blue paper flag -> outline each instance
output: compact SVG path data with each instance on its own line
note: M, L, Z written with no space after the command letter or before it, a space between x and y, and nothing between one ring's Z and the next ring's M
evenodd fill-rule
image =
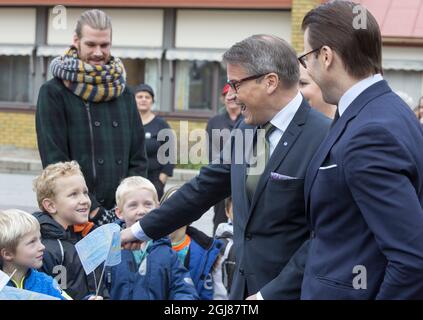
M121 263L120 233L120 227L116 224L113 223L104 225L96 229L74 245L77 251L84 269L87 275L93 272L98 266L104 262L108 265L115 265Z
M5 287L8 282L10 281L10 277L7 274L0 270L0 291L2 291L3 287Z
M117 265L121 263L121 246L120 229L118 232L114 232L113 234L112 241L110 249L109 254L105 263L106 266L112 266Z
M59 298L39 293L13 287L7 286L6 285L0 293L0 300L60 300Z

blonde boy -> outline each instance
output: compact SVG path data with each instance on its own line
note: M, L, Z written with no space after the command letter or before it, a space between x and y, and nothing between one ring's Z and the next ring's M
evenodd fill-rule
M117 217L125 222L127 227L131 226L153 209L159 206L158 196L157 192L153 184L147 179L139 176L135 176L124 179L118 187L116 193L116 205L117 203L116 213Z
M43 171L41 175L34 180L34 191L36 192L38 205L41 210L46 212L59 224L66 230L70 226L87 223L91 202L88 193L88 189L86 185L85 180L78 164L75 160L70 162L61 162L47 166Z
M46 247L44 258L43 270L50 275L55 275L59 272L65 275L65 281L61 285L73 299L92 299L96 290L95 280L93 273L87 276L84 271L75 247L76 243L92 230L93 224L88 222L91 201L88 195L88 189L79 165L75 160L68 162L61 162L47 166L40 175L34 181L34 189L41 212L33 213L41 225L41 234L43 243Z
M122 262L118 265L111 268L111 298L119 300L193 300L198 298L189 273L181 264L176 254L171 248L170 239L165 238L154 241L142 242L140 250L122 250ZM123 179L116 192L116 215L129 227L135 223L153 209L157 207L159 203L156 189L150 181L142 177L135 176Z
M64 299L62 295L59 287L53 278L41 272L34 270L41 268L43 261L44 246L41 242L40 226L37 220L30 214L20 210L14 209L0 211L0 266L3 272L11 276L8 286L12 286L20 289L24 289Z

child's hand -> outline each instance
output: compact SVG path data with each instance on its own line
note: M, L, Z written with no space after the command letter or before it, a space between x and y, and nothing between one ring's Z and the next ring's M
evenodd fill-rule
M102 296L97 296L93 295L89 297L88 300L104 300Z
M140 250L141 248L142 243L141 241L137 241L135 242L130 242L122 245L122 248L128 250Z

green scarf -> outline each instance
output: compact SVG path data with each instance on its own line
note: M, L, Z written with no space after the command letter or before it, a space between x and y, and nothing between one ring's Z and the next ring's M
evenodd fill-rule
M119 58L112 57L107 65L93 65L86 63L79 59L76 47L71 46L65 53L65 54L54 59L50 66L51 71L54 77L61 79L66 87L72 91L76 95L80 97L85 101L98 102L109 101L121 95L125 89L126 77L126 73L123 64Z

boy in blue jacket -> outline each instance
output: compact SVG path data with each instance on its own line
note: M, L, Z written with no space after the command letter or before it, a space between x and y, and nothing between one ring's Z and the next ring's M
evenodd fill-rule
M40 226L37 220L30 214L20 210L14 209L0 211L0 270L12 277L7 285L13 287L52 296L65 301L66 294L60 288L56 281L50 276L42 272L35 270L42 266L43 262L44 245L41 243Z
M172 250L170 241L167 237L156 241L142 242L140 248L136 250L122 250L122 260L120 264L111 268L110 273L110 293L111 299L122 300L197 300L198 296L189 273L180 262L176 253ZM157 192L153 184L148 179L133 176L123 180L116 191L116 214L129 228L150 211L158 206L158 199Z

